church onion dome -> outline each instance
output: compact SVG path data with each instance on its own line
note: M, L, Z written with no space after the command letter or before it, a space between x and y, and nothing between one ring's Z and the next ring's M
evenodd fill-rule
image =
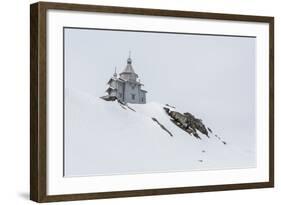
M130 56L127 60L127 64L132 64L132 60Z
M132 74L136 76L137 78L138 76L135 72L132 66L132 60L130 56L129 56L127 60L127 64L125 68L120 74L120 75L125 74Z

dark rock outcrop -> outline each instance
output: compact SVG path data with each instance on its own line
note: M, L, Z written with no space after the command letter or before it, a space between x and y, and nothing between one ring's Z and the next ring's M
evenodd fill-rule
M152 117L152 120L155 122L164 130L172 137L173 135L164 125L159 122L156 118Z
M166 106L171 108L175 108L177 107L167 104L166 105Z
M169 108L165 107L164 108L165 112L171 117L172 122L190 134L199 139L201 139L197 132L198 131L205 135L205 136L209 137L209 135L208 131L206 127L203 123L201 119L198 119L196 118L191 114L187 112L183 114L175 111L171 111Z

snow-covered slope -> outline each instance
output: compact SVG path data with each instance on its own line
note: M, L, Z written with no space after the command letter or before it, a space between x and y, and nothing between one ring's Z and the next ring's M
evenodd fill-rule
M214 136L217 129L213 128L213 134L210 133L210 138L200 134L201 140L189 134L174 124L166 113L163 108L165 105L158 103L152 102L145 104L129 104L129 108L116 102L108 102L98 98L94 98L78 93L70 94L66 93L65 116L65 172L66 176L82 176L106 174L106 175L117 174L125 174L179 171L220 169L239 168L246 168L255 166L255 161L245 152L239 150L239 147L234 147L221 136L221 140ZM159 124L151 119L156 118L173 136L161 128ZM226 145L222 143L222 139L226 141Z

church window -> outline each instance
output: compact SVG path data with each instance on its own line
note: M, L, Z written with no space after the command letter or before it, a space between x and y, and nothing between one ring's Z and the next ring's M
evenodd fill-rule
M122 93L119 93L119 97L121 98L122 97Z
M135 100L135 94L131 94L132 100Z

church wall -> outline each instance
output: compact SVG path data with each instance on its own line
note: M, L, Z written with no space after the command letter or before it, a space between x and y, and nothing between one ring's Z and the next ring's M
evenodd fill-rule
M115 88L117 89L115 90L111 90L110 93L107 93L111 96L116 96L119 100L124 102L127 103L133 103L142 104L146 103L146 94L145 92L141 90L141 86L140 85L136 83L120 81L116 80L112 80L109 84L110 87Z
M122 98L124 98L123 94L124 90L124 83L118 81L117 84L117 98L122 101L125 100Z
M140 103L141 103L145 104L146 102L146 93L145 92L140 90Z
M116 96L116 90L112 90L110 93L110 96Z
M126 82L125 85L125 102L132 103L139 103L140 101L139 90L139 88L136 84L134 88L133 88L131 83ZM133 96L134 94L134 100L133 98L132 94Z
M115 81L111 80L109 84L110 87L115 87Z

